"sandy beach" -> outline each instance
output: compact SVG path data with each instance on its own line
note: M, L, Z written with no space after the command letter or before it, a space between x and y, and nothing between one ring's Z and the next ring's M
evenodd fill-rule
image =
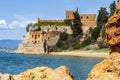
M75 51L63 52L54 52L50 53L50 55L54 55L67 56L71 56L84 57L95 57L104 58L108 56L109 55L109 51L102 51L102 50L99 52L90 50L86 51L80 50L79 51Z

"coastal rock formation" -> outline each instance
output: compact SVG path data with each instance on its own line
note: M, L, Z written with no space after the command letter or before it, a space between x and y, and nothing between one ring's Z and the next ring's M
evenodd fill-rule
M64 32L69 33L67 34L72 34L72 30L71 30L70 26L54 26L56 25L50 26L40 26L30 25L29 27L28 25L26 29L27 31L26 35L23 36L23 40L19 45L16 53L27 54L44 54L49 53L49 51L55 50L54 45L55 47L57 42L58 42L60 34Z
M113 16L109 18L108 22L106 24L106 28L107 42L108 46L109 44L110 50L110 55L104 60L96 65L95 66L91 71L89 75L88 74L88 79L86 80L120 80L120 0L119 0L116 10L116 11Z
M39 67L32 69L26 71L20 74L16 75L4 74L0 74L0 80L74 80L72 78L72 74L69 69L65 66L60 66L62 67L59 67L55 69L50 68L46 67Z
M0 80L14 80L14 78L9 74L1 74L0 72Z
M116 51L120 53L120 46L119 48L120 44L120 2L119 2L116 8L116 11L113 16L109 18L107 23L106 24L106 32L107 38L107 42L110 47L111 52L116 52Z
M95 66L90 73L87 80L120 80L120 53L116 53L118 52L114 53L109 56L104 60L96 65Z

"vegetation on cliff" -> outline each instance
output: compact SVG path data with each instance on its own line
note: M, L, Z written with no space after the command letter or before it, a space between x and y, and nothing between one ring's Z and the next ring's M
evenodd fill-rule
M116 8L116 10L113 16L110 17L107 22L105 26L106 28L107 43L109 46L111 51L109 56L101 62L94 66L94 68L93 68L88 76L88 79L86 80L120 80L120 24L119 19L120 21L120 15L119 17L120 13L119 14L120 10L120 2L119 2Z
M82 25L80 17L78 11L78 7L77 10L73 13L74 17L73 21L73 25L71 25L71 28L73 32L73 37L82 36L83 31L81 27L82 27Z
M68 22L71 26L71 28L73 32L73 33L74 34L70 35L65 32L64 32L60 34L60 38L57 43L56 45L58 49L63 50L68 50L79 49L80 47L80 38L82 37L83 33L81 26L82 26L82 25L78 11L78 9L73 13L74 15L73 24L71 24L71 21L68 21Z
M110 15L111 17L114 13L116 9L116 2L114 1L110 4L109 9L110 7Z
M46 26L50 25L51 27L51 25L62 26L69 26L68 23L67 25L65 21L61 22L38 22L38 25L41 26Z
M105 32L105 25L109 17L113 15L116 9L116 4L114 0L109 6L110 10L111 11L106 11L108 10L104 7L102 7L98 10L97 23L97 24L95 28L90 28L88 31L90 32L85 35L87 35L85 39L83 41L79 40L83 37L81 36L84 36L82 32L83 32L81 27L82 25L78 12L78 8L74 13L74 17L72 25L71 23L71 28L73 32L73 35L68 35L65 40L62 40L62 37L65 37L67 33L61 33L60 39L58 40L57 47L63 50L67 50L68 48L68 50L79 49L85 47L89 45L97 44L99 48L96 49L103 48L104 48L108 47L106 43L105 42L106 35Z
M41 27L37 24L35 24L29 23L26 28L26 32L33 31L40 31L41 29Z
M93 40L98 40L96 39L100 36L100 32L102 28L102 25L103 27L106 22L107 22L108 16L109 16L107 11L106 8L102 7L101 6L100 10L98 10L97 23L97 28L96 26L92 32L92 35L91 36Z
M116 9L116 4L114 0L110 5L110 7L109 5L110 11L106 11L108 10L104 7L101 7L99 11L98 9L97 23L97 25L94 29L90 29L91 34L91 38L89 39L92 39L87 41L90 42L91 41L90 45L91 43L91 45L95 44L99 44L98 45L99 48L97 49L102 48L106 48L107 46L105 39L106 39L106 35L105 30L106 30L105 25L108 20L109 17L113 15ZM86 38L85 41L87 40Z
M60 22L59 21L57 22L49 22L51 21L40 22L39 20L38 25L39 26L46 26L50 25L50 26L54 25L59 26L71 26L72 21L70 20L64 20Z

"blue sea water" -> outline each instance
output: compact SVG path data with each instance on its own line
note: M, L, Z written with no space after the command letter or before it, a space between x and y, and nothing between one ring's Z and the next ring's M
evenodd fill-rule
M28 69L34 68L36 67L47 66L52 68L56 68L62 65L64 65L68 67L73 74L74 80L86 80L86 79L88 75L88 74L95 64L96 64L102 60L104 59L102 58L91 58L75 57L62 56L58 56L42 55L30 55L20 54L10 53L0 52L0 72L3 73L18 74Z

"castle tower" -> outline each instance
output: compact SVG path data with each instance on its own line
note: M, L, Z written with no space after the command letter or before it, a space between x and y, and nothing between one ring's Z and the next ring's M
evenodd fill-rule
M75 11L66 11L66 20L70 20L74 19L73 12Z
M85 31L91 27L95 27L96 25L96 14L79 14L82 24L83 24L82 27L84 31L85 32L87 32ZM66 11L66 20L73 20L74 18L73 12L75 11Z

